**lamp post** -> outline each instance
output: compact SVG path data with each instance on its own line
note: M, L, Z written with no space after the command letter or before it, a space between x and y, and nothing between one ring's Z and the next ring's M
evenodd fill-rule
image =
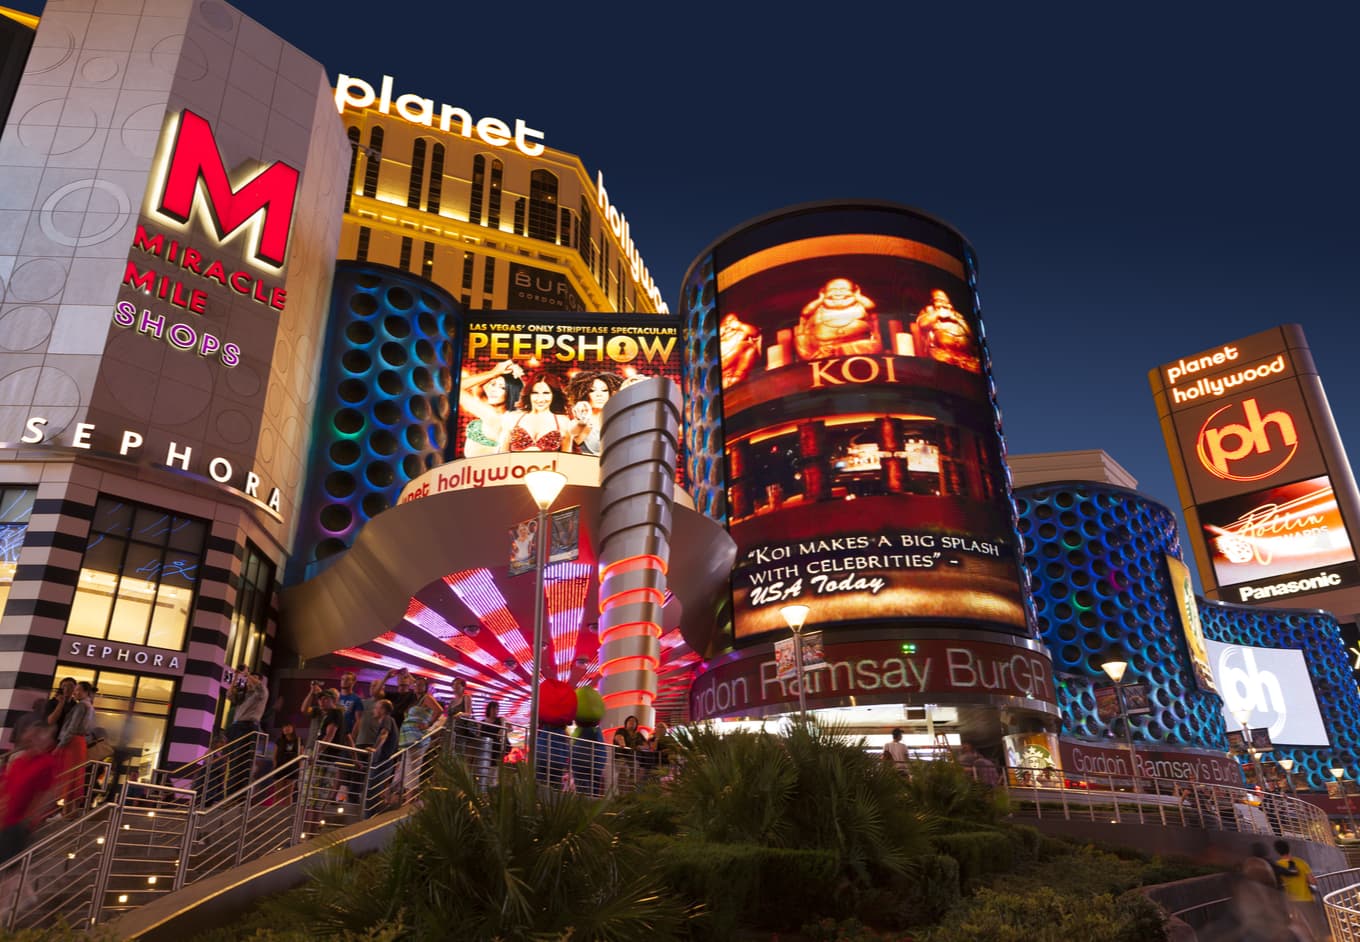
M1346 770L1342 767L1334 767L1329 770L1333 776L1337 781L1339 785L1345 805L1346 814L1352 836L1356 834L1356 826L1352 811L1349 790L1346 786L1347 782L1344 776Z
M1291 796L1296 797L1296 792L1292 782L1292 769L1295 761L1291 758L1280 758L1277 764L1282 768L1286 775L1287 786Z
M1120 716L1123 720L1125 736L1130 753L1130 759L1134 791L1141 794L1141 786L1138 773L1136 757L1136 751L1132 737L1131 726L1123 690L1122 679L1128 667L1127 661L1112 659L1101 664L1102 669L1115 685L1117 701Z
M1247 764L1253 767L1258 783L1264 785L1264 777L1261 766L1261 758L1253 746L1250 725L1252 710L1244 706L1233 710L1233 717L1238 723L1242 731Z
M550 539L548 528L548 511L566 484L566 476L556 471L540 469L526 473L524 482L538 508L536 543L537 552L530 715L528 738L525 747L526 759L533 775L537 779L536 759L537 755L536 742L539 725L539 685L545 630L545 575Z
M803 664L801 635L810 610L807 605L793 604L781 607L780 612L793 634L794 640L795 665L799 699L800 720L805 726L807 722L807 713L805 683Z

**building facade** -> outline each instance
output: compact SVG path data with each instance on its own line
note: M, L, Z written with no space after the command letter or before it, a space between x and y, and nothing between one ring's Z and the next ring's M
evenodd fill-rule
M223 713L227 666L266 669L272 658L277 582L291 545L313 411L318 345L339 237L343 174L350 152L323 67L224 4L152 0L142 4L52 8L39 22L0 144L0 427L9 585L0 631L0 705L6 730L64 676L96 682L99 723L149 763L185 761L201 753Z
M578 156L549 147L525 119L478 118L459 107L399 91L392 76L373 77L375 82L340 74L335 97L352 147L339 258L380 264L417 274L444 289L467 310L543 310L569 312L665 313L668 307L639 254L626 218L611 202L602 172L592 180Z

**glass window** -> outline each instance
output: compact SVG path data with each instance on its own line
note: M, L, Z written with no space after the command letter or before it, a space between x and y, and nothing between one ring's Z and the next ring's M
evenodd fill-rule
M440 212L445 154L444 145L436 143L432 147L429 192L426 208L428 212L437 214Z
M36 495L36 489L29 487L2 487L0 491L0 613L2 613L17 571L17 563L27 530Z
M67 677L94 684L97 690L94 698L95 726L104 730L110 743L117 748L128 750L132 756L130 764L133 769L148 769L160 764L169 726L171 707L176 690L176 682L172 679L137 675L129 672L97 669L88 666L59 663L53 680L54 689L58 680Z
M528 214L528 235L533 238L555 243L557 239L558 219L558 180L554 174L545 170L533 170L530 176L530 188Z
M594 254L591 233L591 222L592 216L589 202L583 194L580 201L577 235L575 240L577 249L588 269L594 272Z
M351 147L351 159L349 168L347 185L345 193L344 209L345 213L350 211L357 169L360 146L360 130L356 127L348 127L347 134Z
M485 179L485 157L477 154L474 158L471 185L471 193L469 209L469 221L476 225L480 225L482 221Z
M226 665L233 669L244 665L250 672L259 670L267 633L271 597L274 590L275 566L252 544L247 543L241 580L225 653ZM217 721L219 728L226 728L229 702L224 696L219 703Z
M419 208L424 176L427 141L422 138L418 138L414 141L408 188L408 208Z
M362 195L369 197L376 197L381 164L384 133L382 127L375 127L370 131L369 146L367 155L363 191Z
M513 225L514 233L518 235L523 235L525 230L526 201L522 197L516 199L514 210Z
M410 237L402 237L400 254L399 267L404 270L409 269L413 250L413 239Z
M435 250L435 245L431 242L425 242L423 246L422 266L421 275L428 280L432 280Z
M98 501L67 626L67 633L129 644L146 645L177 650L183 648L199 581L199 570L207 528L205 522L102 496Z
M490 194L488 210L488 226L498 229L500 222L501 205L502 193L503 163L500 159L493 159L491 164L490 185Z
M356 253L356 260L361 261L367 261L371 239L371 229L366 226L362 226L359 232Z
M494 258L489 256L485 260L484 264L483 293L488 295L494 293L495 281L495 271L496 267Z
M475 254L470 251L465 251L463 256L462 287L465 289L471 289L473 285L473 268L475 260Z

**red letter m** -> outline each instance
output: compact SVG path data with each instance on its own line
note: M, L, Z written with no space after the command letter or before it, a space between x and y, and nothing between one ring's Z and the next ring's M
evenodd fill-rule
M237 189L230 182L211 128L204 118L186 110L181 114L158 210L182 224L189 221L196 192L201 180L207 210L219 238L224 240L258 216L252 246L253 257L274 267L282 267L285 260L299 177L297 170L281 162L271 164Z

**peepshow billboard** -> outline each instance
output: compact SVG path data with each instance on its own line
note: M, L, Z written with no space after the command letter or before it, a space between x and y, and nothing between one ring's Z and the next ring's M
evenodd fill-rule
M999 431L980 325L969 282L969 249L957 232L920 214L892 206L800 209L756 223L723 241L714 249L729 523L739 554L732 581L735 636L739 639L787 628L778 610L791 602L810 605L809 625L910 620L957 622L1026 635L1028 622L1014 546L1013 510L1006 486Z
M561 452L599 456L602 412L611 395L633 382L661 375L679 383L682 353L678 318L655 315L630 317L613 314L581 314L479 312L464 330L456 430L449 437L455 444L455 458L470 458L510 452Z

